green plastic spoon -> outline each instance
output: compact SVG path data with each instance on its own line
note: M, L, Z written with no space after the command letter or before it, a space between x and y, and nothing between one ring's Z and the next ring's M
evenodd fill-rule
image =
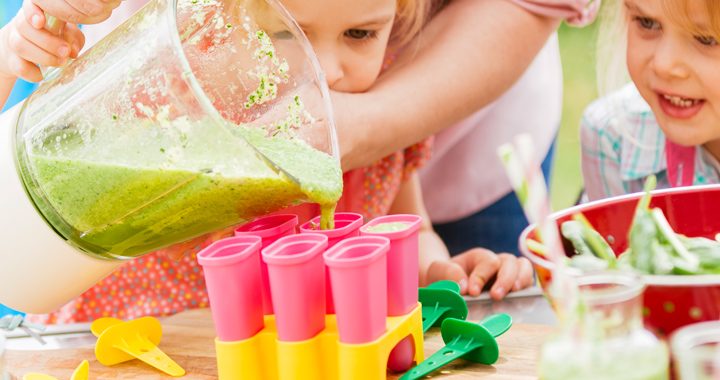
M457 282L448 280L442 280L433 283L427 286L426 288L435 289L443 289L452 291L459 294L460 292L460 286Z
M460 294L460 287L456 282L450 281L439 281L419 290L419 300L422 304L423 332L434 326L440 326L443 320L447 318L454 318L463 320L467 317L468 311L467 304Z
M399 380L413 380L420 379L438 369L459 358L463 358L473 362L489 365L495 363L499 356L499 349L495 338L508 330L512 324L512 319L510 315L502 313L489 316L478 324L453 318L444 319L441 328L441 334L446 346L441 349L414 368L403 375Z

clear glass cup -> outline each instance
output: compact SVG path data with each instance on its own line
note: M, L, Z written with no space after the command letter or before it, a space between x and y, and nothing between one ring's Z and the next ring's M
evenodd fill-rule
M78 248L98 258L128 259L301 202L313 201L329 208L340 197L342 185L337 146L326 84L310 45L296 24L276 0L153 0L123 25L69 65L48 75L48 79L25 103L18 119L15 140L19 170L27 191L39 211L55 231Z
M670 342L672 353L675 373L678 380L720 380L720 321L709 321L689 325L677 330L671 337Z
M653 333L644 328L642 317L642 296L644 285L638 275L619 273L592 273L573 278L579 288L580 302L561 320L558 332L543 344L540 355L540 380L583 380L602 379L625 380L668 380L668 366L669 360L667 348Z

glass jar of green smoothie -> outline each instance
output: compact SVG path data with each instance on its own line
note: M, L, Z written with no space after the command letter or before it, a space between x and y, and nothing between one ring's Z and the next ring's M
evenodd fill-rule
M680 380L716 380L720 378L720 321L707 321L686 326L674 332L670 340L676 378Z
M629 273L593 273L574 278L579 288L579 301L565 317L561 318L561 324L556 335L544 343L541 349L539 369L541 380L589 380L602 379L625 380L668 380L669 357L666 345L651 332L644 328L642 317L642 295L644 286L639 277Z
M129 20L66 67L52 73L22 107L0 117L0 124L11 124L0 131L0 174L3 195L0 201L0 239L7 244L0 269L0 302L26 312L47 312L77 295L125 261L302 202L318 202L329 217L342 192L342 179L328 89L308 40L277 0L152 0ZM75 256L63 247L69 246L84 256Z

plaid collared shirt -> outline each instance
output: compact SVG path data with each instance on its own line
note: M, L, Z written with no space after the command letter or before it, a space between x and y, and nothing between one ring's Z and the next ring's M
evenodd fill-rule
M658 188L672 187L667 179L665 153L665 137L658 125L650 107L641 96L632 83L619 90L594 102L585 111L581 124L582 168L587 197L592 200L641 191L646 177L654 173L658 180ZM716 183L720 183L720 164L701 145L696 148L693 185Z

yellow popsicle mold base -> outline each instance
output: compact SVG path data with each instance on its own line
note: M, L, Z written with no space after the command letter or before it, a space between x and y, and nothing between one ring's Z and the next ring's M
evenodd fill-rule
M415 362L420 363L424 358L421 308L419 304L414 310L406 315L387 318L387 332L374 342L363 344L346 344L339 342L335 315L326 315L326 328L314 338L298 342L278 342L274 316L265 316L265 328L251 338L242 341L230 342L215 341L219 380L313 380L317 379L332 380L378 380L387 379L386 371L389 354L396 345L407 336L412 336L415 348Z

